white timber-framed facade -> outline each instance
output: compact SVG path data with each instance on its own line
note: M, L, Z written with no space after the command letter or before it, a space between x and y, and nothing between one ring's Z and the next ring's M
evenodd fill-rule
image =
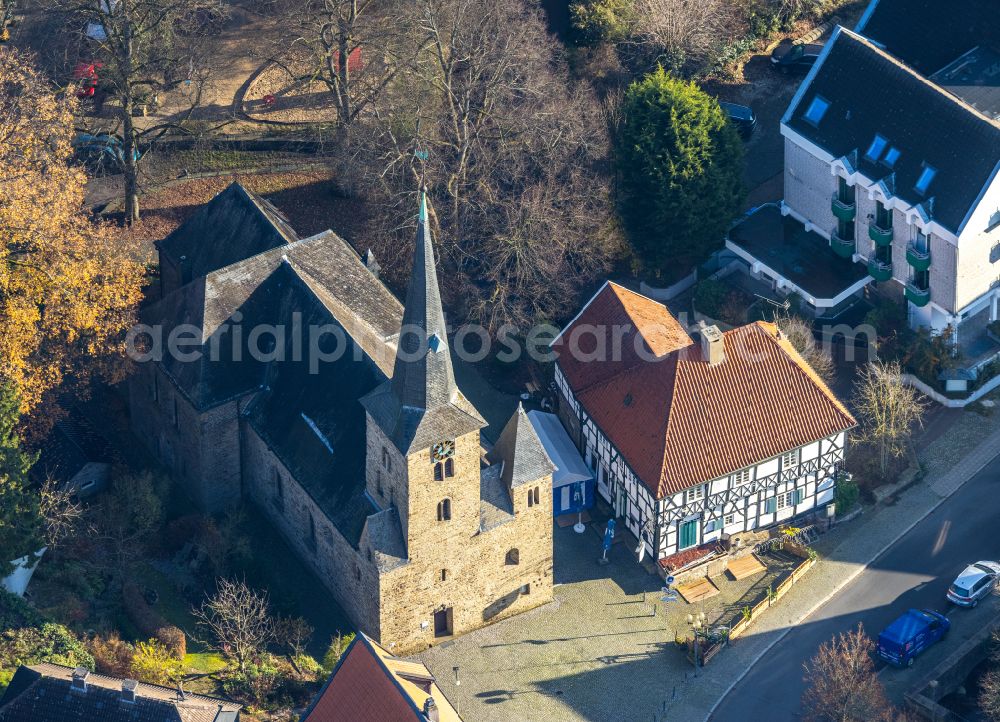
M643 363L626 357L599 365L596 372L564 355L580 345L580 340L566 337L554 370L559 416L597 480L597 491L626 529L644 544L646 553L659 560L733 534L784 523L807 514L824 513L833 502L836 477L846 456L847 432L854 424L853 418L783 338L769 324L754 324L723 334L712 328L699 330L700 345L690 338L659 303L612 284L606 284L561 335L610 329L632 327L659 358ZM787 429L761 444L767 434L763 421L771 411L782 416L781 387L795 388L796 401L814 411L822 421L807 428ZM744 432L749 443L726 442L731 454L709 454L705 464L677 448L693 446L700 438L700 446L709 451L716 444L707 428L685 418L698 402L702 404L695 416L731 420L720 424L719 434L730 438ZM766 354L761 370L773 377L758 389L732 389L733 408L724 405L732 380L742 376L740 366ZM665 442L635 444L635 438L656 424L661 415ZM670 387L670 393L647 404L634 401L639 389ZM756 419L736 419L734 412L748 398L763 407ZM745 360L740 357L740 346L755 349Z

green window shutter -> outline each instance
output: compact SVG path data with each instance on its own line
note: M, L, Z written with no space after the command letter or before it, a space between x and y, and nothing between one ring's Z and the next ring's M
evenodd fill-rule
M765 513L774 513L776 510L776 497L771 497L765 500Z
M795 488L794 501L796 505L800 504L803 500L804 496L804 488Z
M679 548L682 549L693 546L697 543L697 530L698 520L692 520L682 524L680 528L679 541Z

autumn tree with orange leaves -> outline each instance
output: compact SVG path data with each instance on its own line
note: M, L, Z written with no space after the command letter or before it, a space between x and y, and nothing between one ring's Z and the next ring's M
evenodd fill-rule
M110 228L92 221L83 211L85 174L71 165L74 101L72 91L56 97L27 54L0 46L0 376L13 385L21 400L21 410L26 413L36 410L52 391L72 385L80 388L96 376L112 377L123 369L124 337L140 298L144 267L135 246L111 233Z

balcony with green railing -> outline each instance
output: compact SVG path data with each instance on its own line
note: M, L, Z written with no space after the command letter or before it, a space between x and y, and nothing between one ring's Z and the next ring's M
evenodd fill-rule
M831 209L835 217L844 222L850 222L854 220L856 215L856 203L852 200L848 200L841 198L840 194L836 192L832 195Z
M868 261L868 272L875 280L880 282L887 281L892 277L892 266L891 261L883 261L873 257Z
M869 222L869 238L876 244L880 246L889 246L893 239L893 231L892 227L886 228L880 225L876 221Z
M907 246L906 253L906 258L908 263L917 271L922 272L928 270L931 260L929 249L927 250L922 250L918 248L912 242Z
M849 239L840 237L838 229L834 228L831 233L830 245L833 250L839 257L851 259L856 249L856 241L852 238Z
M918 285L913 281L909 281L905 286L904 292L907 299L916 306L921 307L926 306L930 299L930 291L929 287L923 288Z

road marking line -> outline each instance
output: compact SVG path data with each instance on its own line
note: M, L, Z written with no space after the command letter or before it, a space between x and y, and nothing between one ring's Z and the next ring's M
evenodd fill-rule
M897 542L931 514L956 492L977 475L1000 454L999 450L981 463L960 483L940 498L923 514L915 520L873 555L868 561L848 575L824 597L820 600L796 621L782 632L745 666L713 704L705 718L705 722L710 722L712 715L728 695L749 673L768 652L803 621L812 615L835 596ZM933 493L939 493L933 487L929 487Z

